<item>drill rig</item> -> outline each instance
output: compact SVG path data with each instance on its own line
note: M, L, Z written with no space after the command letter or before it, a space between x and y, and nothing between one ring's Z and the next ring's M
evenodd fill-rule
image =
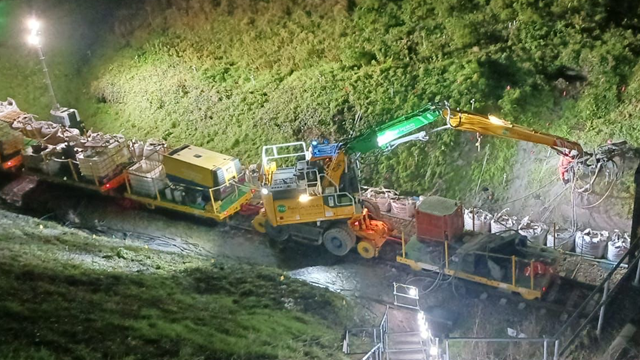
M266 146L262 148L261 181L261 196L264 208L252 223L258 231L266 233L273 240L282 241L292 238L324 245L333 254L343 256L357 244L358 252L365 258L375 257L390 233L389 225L380 219L380 211L375 205L360 198L358 155L376 150L390 150L400 144L410 141L427 141L426 131L414 132L440 118L441 110L433 106L428 106L413 113L401 117L369 130L359 135L334 143L320 144L314 141L309 148L303 142Z
M358 251L365 259L377 256L379 249L386 240L390 231L389 225L382 221L379 209L373 203L360 198L358 156L376 150L390 150L403 143L411 141L425 141L429 139L427 131L415 132L443 116L448 124L430 132L450 128L546 145L555 150L572 170L577 165L588 165L592 168L610 168L617 149L624 149L624 143L610 145L591 153L585 152L579 143L557 136L514 124L490 115L483 115L462 111L452 111L446 103L444 107L431 105L367 131L362 134L334 143L320 144L314 141L309 148L302 142L264 146L262 150L261 176L261 198L264 206L260 213L253 221L254 229L267 234L273 240L282 241L292 238L323 244L333 254L343 256L357 244Z

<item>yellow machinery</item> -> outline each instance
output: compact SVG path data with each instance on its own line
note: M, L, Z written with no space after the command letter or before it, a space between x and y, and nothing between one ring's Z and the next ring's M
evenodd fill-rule
M240 160L205 149L189 145L185 145L170 152L162 157L162 164L153 164L143 172L136 171L140 164L134 164L127 172L127 191L125 196L146 204L149 208L161 207L198 215L220 221L240 211L241 207L251 199L253 194L252 189L239 183L238 175L240 171ZM138 193L134 185L138 185Z
M336 255L342 256L354 247L358 238L364 243L371 244L381 239L386 240L389 230L384 222L370 219L367 210L363 208L360 200L348 192L341 191L338 186L325 173L323 164L318 161L311 161L311 155L303 142L267 146L263 147L262 158L262 181L261 194L264 208L254 220L254 227L259 231L267 233L272 240L283 241L291 237L319 244L323 243L328 250ZM375 256L375 249L370 247L360 251L363 256L371 257Z
M623 161L626 156L633 152L627 145L626 141L612 143L598 147L594 152L586 152L580 144L562 137L539 131L508 122L491 115L482 115L464 111L451 111L447 105L442 111L442 116L447 120L447 126L433 130L435 131L445 128L450 128L523 141L545 145L550 147L560 155L558 167L560 177L565 184L578 179L584 174L586 182L575 188L580 192L589 191L600 171L604 171L608 180L616 180L621 173L617 160Z
M575 150L578 156L582 156L584 152L582 146L578 143L567 139L514 124L491 115L482 115L470 112L460 111L451 111L448 107L442 111L442 116L447 119L447 123L448 127L459 130L474 132L485 135L491 135L506 138L541 144L549 146L561 155L565 154L564 150Z
M415 140L428 141L427 131L410 134L443 116L447 121L447 126L435 130L451 128L547 145L560 153L569 165L575 160L586 159L581 145L567 139L513 124L495 117L460 111L451 111L448 106L443 107L430 105L412 113L370 129L362 134L331 144L313 142L309 149L301 142L263 147L262 155L262 200L265 208L254 221L254 226L258 231L265 232L273 239L282 241L292 237L322 243L335 255L344 255L358 242L358 251L363 256L369 258L377 255L389 232L387 225L379 220L379 209L359 197L360 191L357 155L378 149L389 150L402 143Z
M391 149L404 142L415 140L427 141L426 132L404 136L434 121L440 116L440 110L430 105L420 110L385 123L380 126L372 128L359 135L333 144L313 142L309 150L302 142L263 147L262 157L262 186L261 191L264 209L254 221L254 227L259 231L266 232L272 239L281 241L292 237L324 244L329 251L337 255L344 255L358 242L357 249L362 256L368 258L376 256L382 244L386 241L390 231L388 225L379 219L380 215L379 209L373 203L360 199L359 173L356 155L379 149Z

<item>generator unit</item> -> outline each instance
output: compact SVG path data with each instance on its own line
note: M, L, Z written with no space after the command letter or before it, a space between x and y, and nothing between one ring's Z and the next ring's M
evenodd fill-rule
M68 108L59 108L57 109L53 109L50 113L52 117L52 122L58 124L68 127L77 129L84 133L84 124L82 123L77 110Z
M217 201L223 200L234 191L234 187L227 184L232 180L236 180L241 171L240 161L236 158L198 147L189 145L185 145L173 150L163 157L163 162L167 177L171 183L184 185L205 190L203 194L194 195L198 197L202 196L206 199L210 198L208 189L213 189L214 198ZM178 194L177 198L182 197Z

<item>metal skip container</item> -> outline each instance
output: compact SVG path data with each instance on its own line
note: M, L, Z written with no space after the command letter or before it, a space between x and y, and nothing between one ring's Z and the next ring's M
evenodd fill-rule
M436 196L431 196L424 199L419 205L416 212L416 223L417 231L416 235L419 240L430 240L452 242L461 236L464 231L464 221L462 205L456 201Z

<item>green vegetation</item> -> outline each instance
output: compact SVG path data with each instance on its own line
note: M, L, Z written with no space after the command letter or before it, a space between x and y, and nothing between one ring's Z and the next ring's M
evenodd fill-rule
M179 0L130 3L104 0L66 1L35 1L46 20L66 13L67 21L50 21L46 30L57 34L47 42L55 84L62 104L78 107L89 126L103 131L121 131L133 137L161 137L176 145L185 141L237 156L248 162L257 160L262 144L326 137L338 139L421 107L428 102L449 100L453 105L468 109L473 98L476 111L497 114L514 122L577 139L591 147L615 137L640 144L640 123L636 119L640 86L638 3L619 0L416 0L394 1L366 0L272 0ZM479 180L484 154L476 152L474 134L445 131L433 134L430 143L404 145L389 155L376 154L365 158L366 183L390 186L407 193L436 192L455 197L464 196ZM13 96L23 108L44 116L49 106L34 58L19 41L8 39L1 44L0 97ZM499 189L504 175L512 173L514 142L484 138L483 148L490 144L491 154L481 182ZM20 19L16 15L12 34L20 34Z
M341 296L290 278L275 269L237 265L198 256L158 252L111 239L94 237L49 223L0 212L0 294L0 314L0 359L305 359L339 359L341 329L351 318L350 306Z

